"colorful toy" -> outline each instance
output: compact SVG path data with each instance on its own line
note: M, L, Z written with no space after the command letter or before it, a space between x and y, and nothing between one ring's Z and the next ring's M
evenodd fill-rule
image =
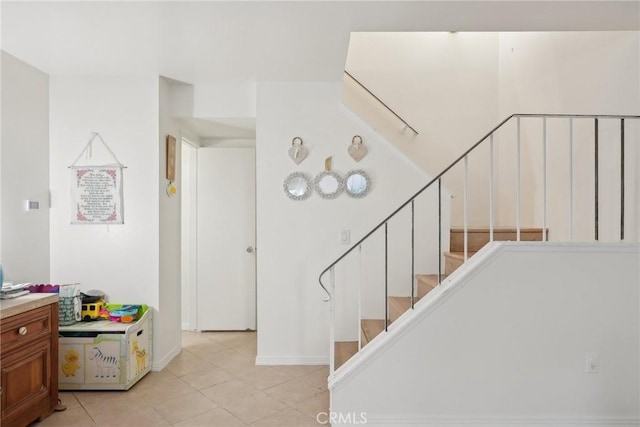
M95 320L99 318L101 312L104 308L105 303L103 301L99 301L94 303L82 304L81 318L85 321Z
M141 310L141 305L124 305L120 308L116 309L109 312L109 320L117 322L129 323L137 319L139 311Z

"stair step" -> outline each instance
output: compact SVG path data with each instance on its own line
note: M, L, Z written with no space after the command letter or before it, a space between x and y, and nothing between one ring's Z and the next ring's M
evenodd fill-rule
M361 322L361 343L363 347L374 338L382 332L385 328L385 321L382 319L363 319Z
M389 324L393 323L396 320L405 312L411 308L411 297L394 297L388 297L389 311ZM414 302L418 300L415 298Z
M467 228L467 243L468 251L473 252L480 250L483 246L489 242L490 238L490 231L488 227L482 227L478 228ZM464 228L460 227L453 227L450 231L450 250L453 252L464 252ZM515 227L494 227L494 241L517 241L517 232ZM542 228L520 228L520 241L542 241ZM548 238L548 228L546 231Z
M417 299L419 300L438 285L438 274L417 274L416 277L418 288ZM444 275L441 275L441 280L443 280L448 276Z
M358 352L358 341L343 341L341 342L335 342L334 349L334 359L335 369L337 369L356 353Z
M445 260L445 273L447 276L452 273L464 263L464 252L444 252ZM469 258L477 252L467 252L468 258Z

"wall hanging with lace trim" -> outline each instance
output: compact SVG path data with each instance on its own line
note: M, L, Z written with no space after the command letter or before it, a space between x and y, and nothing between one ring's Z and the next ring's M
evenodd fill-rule
M126 166L121 163L99 134L95 131L74 163L70 166L71 172L71 224L124 224L123 209L123 170ZM87 161L92 157L93 143L96 138L100 141L110 156L114 159L115 163L96 165L79 165L78 163L85 153Z

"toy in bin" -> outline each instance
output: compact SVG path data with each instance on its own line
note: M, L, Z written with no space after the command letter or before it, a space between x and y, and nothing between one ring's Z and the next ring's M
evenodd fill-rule
M109 320L116 322L128 323L132 322L137 319L143 314L145 310L142 305L110 305L106 308L109 310Z
M92 290L81 293L82 300L82 304L81 319L84 321L88 321L95 320L101 318L101 311L104 310L105 303L104 300L105 296L104 292L97 290Z

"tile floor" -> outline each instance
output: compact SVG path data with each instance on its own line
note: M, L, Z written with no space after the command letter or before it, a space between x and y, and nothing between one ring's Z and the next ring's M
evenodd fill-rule
M316 415L321 412L328 412L329 400L327 386L328 367L324 366L255 366L256 336L255 332L210 332L202 333L183 331L183 351L162 372L151 372L128 391L96 391L60 392L60 397L68 410L55 413L41 422L33 423L31 427L59 426L160 427L164 426L197 427L271 426L294 427L317 426Z

